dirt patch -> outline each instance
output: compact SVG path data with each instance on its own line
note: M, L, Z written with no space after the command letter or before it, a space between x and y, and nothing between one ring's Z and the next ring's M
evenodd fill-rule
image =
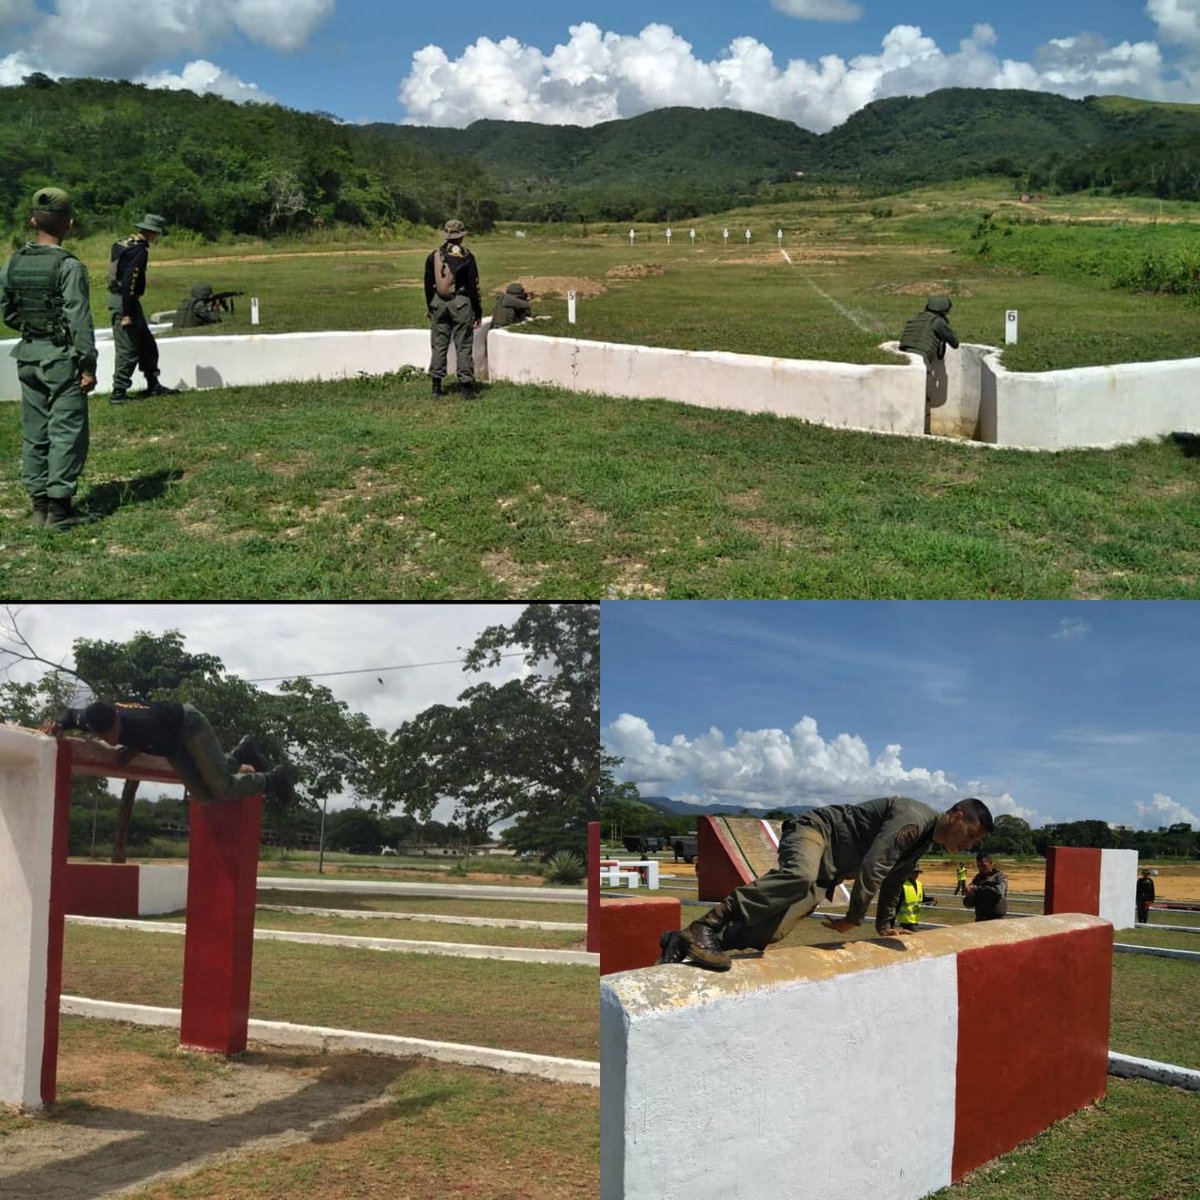
M626 557L609 557L604 560L604 566L616 569L616 579L606 587L605 597L612 599L647 598L659 598L665 595L665 589L657 584L647 581L643 577L649 565L637 559Z
M538 584L547 569L547 564L541 563L527 564L519 562L502 549L484 554L480 561L481 569L494 581L512 589L519 594Z
M645 263L616 265L605 272L605 277L611 279L635 279L665 275L665 267L659 264Z
M879 285L877 290L885 294L924 296L937 295L946 295L957 298L970 298L975 294L969 289L952 285L947 280L927 280L901 284L887 283Z
M526 289L535 299L548 296L566 297L568 291L573 291L580 296L592 297L604 294L607 289L600 281L585 277L569 277L553 276L539 277L522 275L520 279ZM496 294L500 294L504 289L497 289Z
M754 511L759 505L761 498L759 489L751 489L745 492L728 497L727 502L731 507L741 511Z
M428 251L422 249L366 250L355 250L339 249L335 250L223 255L204 258L162 260L156 259L156 265L165 267L202 266L219 263L258 263L289 259L305 259L335 257L366 257L426 255Z
M733 522L734 527L758 540L775 548L794 549L799 543L794 530L762 518L751 517L738 519Z
M423 288L424 284L423 279L415 279L404 279L385 284L377 285L372 288L372 291L377 293L392 290L411 288Z

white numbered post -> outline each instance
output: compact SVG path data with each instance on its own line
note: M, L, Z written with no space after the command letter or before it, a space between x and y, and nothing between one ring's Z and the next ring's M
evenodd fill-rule
M751 230L747 228L744 235L748 244L750 242L752 237Z
M576 292L573 290L568 290L567 295L567 309L568 321L571 325L576 323Z
M632 227L629 232L629 238L631 246L633 245L636 237L636 232Z
M730 234L728 228L723 229L723 238L726 244L727 244Z
M1005 340L1006 344L1016 344L1018 340L1018 310L1006 310L1005 333Z
M784 237L782 228L777 228L777 240L781 245Z
M696 231L694 227L689 230L690 239L694 245L696 237Z
M669 246L672 236L672 229L668 227L665 231L665 238Z
M251 325L256 326L259 324L259 302L257 297L251 297L250 304L250 319Z

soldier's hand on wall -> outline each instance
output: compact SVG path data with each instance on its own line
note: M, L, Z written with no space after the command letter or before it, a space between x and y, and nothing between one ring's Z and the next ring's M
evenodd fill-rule
M855 923L844 918L829 918L823 922L826 927L836 932L846 932L857 927Z
M38 732L52 736L58 736L62 731L62 726L57 722L53 720L45 720L38 728Z

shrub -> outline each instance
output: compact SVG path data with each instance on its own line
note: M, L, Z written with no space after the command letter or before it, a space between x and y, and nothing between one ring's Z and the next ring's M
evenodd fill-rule
M574 885L583 881L587 870L582 859L573 852L559 850L551 856L546 865L546 877L551 884Z

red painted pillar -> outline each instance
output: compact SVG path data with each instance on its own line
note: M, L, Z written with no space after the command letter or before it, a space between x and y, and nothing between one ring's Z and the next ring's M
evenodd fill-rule
M240 1053L247 1046L257 869L261 828L262 797L214 802L190 801L189 869L182 1008L180 1045L227 1054Z
M43 1103L52 1103L56 1098L57 1071L65 921L68 887L67 867L73 766L71 742L60 739L57 748L51 857L51 873L48 920L47 963L44 1032L40 1090Z
M599 953L601 944L600 913L600 822L589 822L588 827L588 873L587 934L586 948L588 952Z

